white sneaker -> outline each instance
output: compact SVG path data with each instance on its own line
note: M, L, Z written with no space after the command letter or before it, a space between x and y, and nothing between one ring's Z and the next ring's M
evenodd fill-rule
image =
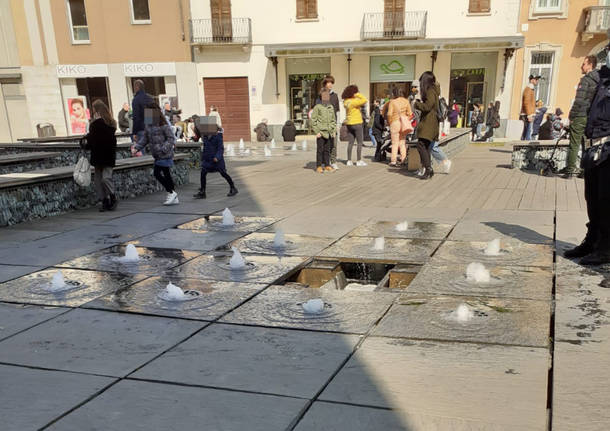
M349 159L346 163L346 166L353 166L353 162L350 160Z
M425 170L422 166L417 172L416 175L419 177L423 176L425 172Z
M165 205L172 205L177 204L179 203L177 194L174 190L172 193L168 193L167 196L166 201L162 204Z
M338 165L337 163L333 163L332 162L331 167L336 170L339 169Z
M446 159L444 163L444 173L449 174L451 169L452 163L452 161L448 159Z
M356 163L356 166L362 167L363 166L367 166L367 163L362 160L358 160Z

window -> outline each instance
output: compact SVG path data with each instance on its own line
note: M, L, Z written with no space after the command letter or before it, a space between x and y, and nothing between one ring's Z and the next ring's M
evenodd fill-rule
M73 43L87 43L90 41L85 7L84 0L68 0L68 14L70 21L72 40Z
M469 3L469 13L486 13L490 12L490 0L470 0Z
M297 0L297 14L296 19L314 19L318 18L317 4L317 0Z
M132 23L137 24L147 24L151 22L150 17L149 4L148 0L130 0L131 11L132 17Z
M550 102L550 93L551 83L553 76L553 72L554 52L531 52L531 59L529 75L542 76L536 88L535 93L536 100L541 99L547 106Z
M535 0L535 12L540 13L548 13L561 12L561 0Z

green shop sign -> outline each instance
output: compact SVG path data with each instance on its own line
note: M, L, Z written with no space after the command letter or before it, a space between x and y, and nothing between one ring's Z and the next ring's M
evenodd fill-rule
M402 55L398 56L370 56L370 82L392 82L411 81L415 79L415 55Z

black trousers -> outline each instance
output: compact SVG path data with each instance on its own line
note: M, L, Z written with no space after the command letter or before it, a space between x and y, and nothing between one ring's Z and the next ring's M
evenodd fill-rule
M584 189L587 206L587 211L589 219L588 229L591 239L598 242L599 248L605 251L610 251L610 159L596 167L584 170Z
M174 192L175 186L171 174L169 167L165 167L154 165L154 169L153 172L155 177L163 186L168 193Z
M362 124L351 125L347 125L348 135L348 139L347 158L349 162L352 158L353 147L356 140L357 144L357 161L361 160L362 153L363 139L363 128Z
M316 141L317 147L316 162L316 166L320 167L323 165L327 167L330 166L330 155L333 143L332 137L327 138L319 137Z
M420 138L417 142L417 149L420 156L420 159L423 167L427 169L431 169L431 158L429 148L431 142L426 139Z
M378 131L373 130L373 135L375 139L376 143L376 149L374 159L376 161L380 161L381 159L381 148L383 144L382 134Z
M215 169L214 172L218 172L227 182L229 184L230 188L234 188L234 183L232 179L228 174L225 169L220 168L222 169ZM204 167L202 167L200 175L200 179L201 191L205 192L206 188L206 179L208 172Z

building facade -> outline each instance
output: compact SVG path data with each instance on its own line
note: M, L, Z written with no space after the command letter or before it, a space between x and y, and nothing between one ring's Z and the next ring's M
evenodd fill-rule
M610 25L610 0L523 0L520 29L525 38L524 49L516 53L515 83L510 118L517 119L520 112L521 91L527 85L529 74L541 75L542 79L536 90L536 99L541 99L549 109L561 108L567 116L575 95L576 88L581 77L580 67L585 56L598 55L609 42L606 33Z

